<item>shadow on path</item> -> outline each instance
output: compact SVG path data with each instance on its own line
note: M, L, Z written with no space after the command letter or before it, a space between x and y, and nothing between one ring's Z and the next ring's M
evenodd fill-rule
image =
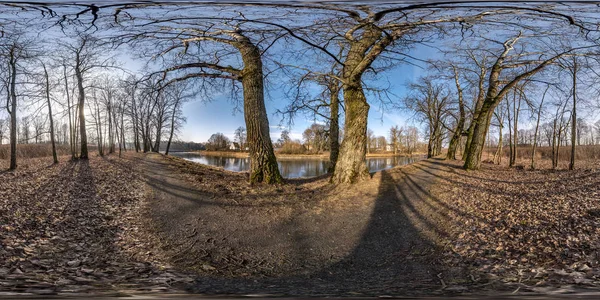
M206 271L199 275L191 291L206 294L241 294L258 293L292 295L368 295L395 294L429 294L439 292L444 283L463 276L460 271L449 270L442 265L440 254L443 240L448 237L445 224L451 222L445 212L448 208L429 193L430 186L438 182L437 173L448 166L423 161L411 166L395 168L376 173L371 181L362 186L353 186L349 189L363 189L367 192L334 201L347 201L360 203L349 209L313 212L310 207L297 206L289 208L285 202L276 204L242 206L221 200L208 200L218 195L198 191L173 175L164 159L157 156L145 158L147 183L155 190L154 209L159 227L178 228L180 232L190 232L189 227L194 227L205 238L234 250L245 249L249 259L264 260L274 269L270 276L214 276ZM252 216L258 209L287 209L288 213L272 224L262 224ZM219 253L210 253L215 249L199 243L183 255L188 259L213 259ZM226 228L230 223L222 217L229 214L238 218L239 227ZM204 257L193 254L200 249ZM223 239L215 242L215 237ZM276 265L278 259L283 261Z

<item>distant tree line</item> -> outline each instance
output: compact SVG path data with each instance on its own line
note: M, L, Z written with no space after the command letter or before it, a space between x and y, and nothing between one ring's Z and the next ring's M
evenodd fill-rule
M398 136L369 138L368 117L372 104L389 113L394 109L412 111L424 125L428 157L439 155L447 143L447 158L454 159L461 154L465 169L479 169L489 135L496 130L500 139L508 131L512 166L519 141L519 128L526 117L536 124L534 138L539 138L540 124L552 122L552 147L558 149L567 129L572 151L570 164L573 169L577 139L582 107L597 107L592 94L585 94L598 78L596 73L599 43L597 8L593 4L573 6L563 3L517 3L505 5L483 2L466 5L443 2L384 4L263 4L225 5L182 2L170 4L115 4L105 5L54 3L0 3L5 12L18 12L20 19L2 18L3 37L0 43L0 90L9 120L11 153L16 153L18 127L22 141L34 140L43 130L34 126L36 116L45 115L51 145L56 145L58 129L67 124L71 158L87 159L89 145L96 144L100 156L129 149L137 151L159 151L166 141L166 153L183 121L181 109L185 101L192 98L210 101L217 95L227 95L244 117L245 130L243 143L250 153L250 182L282 183L277 165L265 102L269 86L280 85L286 90L288 106L280 112L290 123L297 114L310 115L328 130L315 126L304 133L302 146L312 153L330 149L333 183L352 183L370 178L365 155L391 142L396 153L403 141ZM389 77L387 72L405 64L426 64L428 74L407 85L409 92L405 95L394 95L390 88L396 79ZM144 68L138 72L125 71L115 55L114 49L129 51L144 62ZM444 58L425 62L411 55L411 51L434 43ZM65 38L42 39L32 33L51 29ZM36 114L25 119L30 125L23 128L23 116L18 115L25 107ZM11 169L17 168L16 157L11 154ZM39 30L31 30L33 17ZM414 141L405 142L409 152ZM224 145L216 136L214 145Z

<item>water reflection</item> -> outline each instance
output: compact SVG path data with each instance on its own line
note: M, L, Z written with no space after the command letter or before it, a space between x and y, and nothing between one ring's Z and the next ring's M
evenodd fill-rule
M327 173L329 161L321 158L278 158L278 163L279 169L283 177L290 178L315 177ZM237 157L209 156L196 153L170 153L174 156L178 156L187 160L202 164L220 167L226 170L239 172L246 171L250 168L250 159ZM367 163L369 171L373 172L391 168L398 165L406 165L422 159L422 157L373 157L367 159Z

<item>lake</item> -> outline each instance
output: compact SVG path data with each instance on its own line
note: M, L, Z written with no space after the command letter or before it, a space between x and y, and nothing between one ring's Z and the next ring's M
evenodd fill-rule
M329 161L322 158L291 158L281 157L277 159L280 172L283 177L288 178L302 178L319 176L327 173ZM222 168L226 170L238 172L247 171L250 166L250 159L246 158L205 155L187 152L182 152L178 153L170 153L170 155L176 156L193 162ZM368 167L370 172L378 171L391 168L395 166L408 164L424 159L420 156L410 157L403 157L397 156L395 157L373 157L367 158Z

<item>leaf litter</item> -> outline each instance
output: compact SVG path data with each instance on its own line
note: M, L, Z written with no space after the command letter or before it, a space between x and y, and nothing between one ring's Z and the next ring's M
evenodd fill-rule
M178 273L170 267L156 260L147 249L151 248L141 224L140 209L148 192L143 182L135 172L131 172L131 163L114 156L94 157L88 161L80 160L69 161L67 157L62 157L62 162L56 165L50 165L47 159L24 159L16 171L0 173L0 294L25 293L33 294L112 293L127 291L135 292L146 291L176 291L178 285L191 282L191 277Z

